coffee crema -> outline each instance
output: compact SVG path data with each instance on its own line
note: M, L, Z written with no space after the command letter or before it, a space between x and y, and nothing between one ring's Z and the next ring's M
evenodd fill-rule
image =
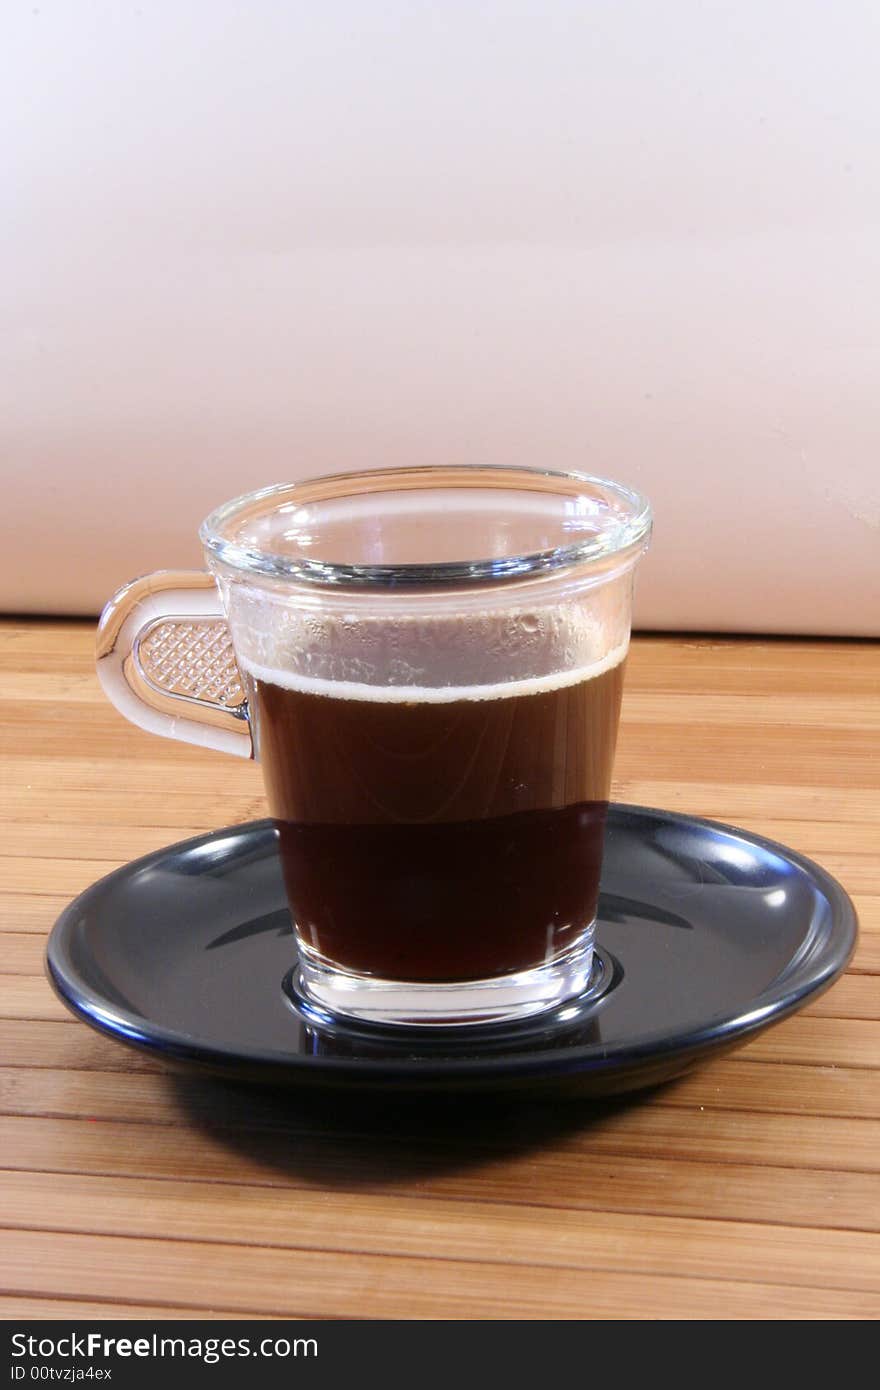
M595 918L603 840L626 654L623 646L589 668L489 686L424 688L371 686L313 679L244 664L271 810L278 826L282 867L299 937L309 950L331 966L389 980L425 982L476 980L536 968L571 948Z

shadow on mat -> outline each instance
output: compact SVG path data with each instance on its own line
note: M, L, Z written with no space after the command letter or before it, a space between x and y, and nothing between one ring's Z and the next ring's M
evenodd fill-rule
M382 1092L353 1095L351 1091L309 1093L239 1084L211 1078L174 1075L168 1078L184 1122L240 1156L247 1163L286 1173L293 1179L328 1187L376 1187L403 1182L414 1183L439 1175L494 1165L552 1146L599 1125L608 1118L643 1102L646 1092L605 1100L545 1098L520 1092L496 1095L392 1095ZM242 1172L242 1182L253 1178L253 1171ZM524 1175L520 1171L516 1186L521 1192Z

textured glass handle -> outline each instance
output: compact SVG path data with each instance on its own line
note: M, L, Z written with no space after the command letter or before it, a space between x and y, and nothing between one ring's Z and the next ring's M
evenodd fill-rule
M162 571L132 581L113 596L101 615L97 637L97 672L105 693L120 712L137 725L154 733L248 757L254 756L247 702L220 599L212 575L198 571Z

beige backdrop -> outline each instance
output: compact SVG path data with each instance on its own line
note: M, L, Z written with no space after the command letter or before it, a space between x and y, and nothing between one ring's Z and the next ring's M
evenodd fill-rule
M418 3L330 0L324 5L186 1L142 9L72 0L66 5L6 7L0 22L3 104L9 115L0 270L6 328L0 340L3 528L0 610L90 613L124 579L154 567L198 564L195 527L212 505L251 487L329 470L382 463L490 461L580 468L622 478L644 489L656 504L656 543L642 573L637 620L648 627L880 634L880 425L877 406L880 221L878 15L873 3L628 3Z

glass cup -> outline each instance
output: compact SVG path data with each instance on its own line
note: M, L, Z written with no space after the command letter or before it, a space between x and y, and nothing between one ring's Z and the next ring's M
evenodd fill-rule
M505 467L418 467L330 476L255 492L221 506L199 531L210 573L159 573L126 585L105 607L98 633L98 671L109 699L133 722L153 732L260 759L298 947L297 990L316 1014L398 1025L455 1025L527 1018L584 991L590 984L603 840L631 619L633 572L651 534L650 508L642 497L619 484L577 474Z

